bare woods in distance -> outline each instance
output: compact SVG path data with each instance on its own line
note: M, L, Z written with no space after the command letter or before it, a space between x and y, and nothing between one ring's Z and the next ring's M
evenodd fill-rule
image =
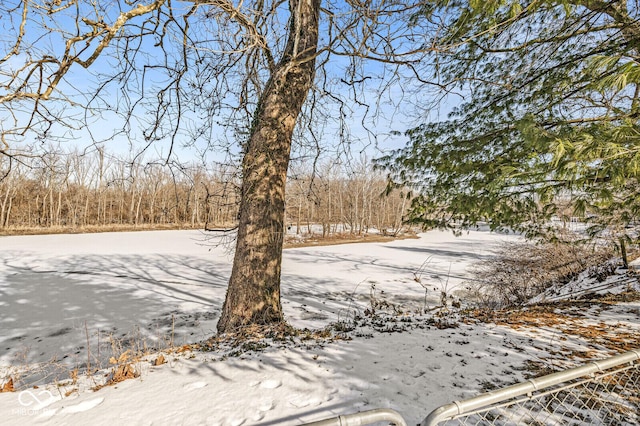
M110 230L122 228L151 228L178 227L214 229L235 227L238 215L240 175L237 168L224 164L205 166L201 164L180 165L145 162L142 158L132 159L109 154L102 148L89 153L57 151L31 159L11 160L0 155L0 233L100 230ZM367 232L372 228L391 233L399 232L408 202L400 192L383 195L386 185L385 177L373 171L370 163L361 163L337 166L332 163L313 172L303 169L292 172L287 187L287 224L305 232L318 232L324 237L344 231L356 234Z

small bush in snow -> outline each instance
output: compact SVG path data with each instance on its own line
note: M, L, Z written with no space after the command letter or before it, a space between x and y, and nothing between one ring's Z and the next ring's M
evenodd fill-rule
M554 285L567 283L583 271L590 269L598 270L615 255L611 248L580 243L575 241L548 243L514 242L507 243L497 250L494 255L478 263L475 269L476 281L468 287L471 294L482 306L494 308L521 305Z

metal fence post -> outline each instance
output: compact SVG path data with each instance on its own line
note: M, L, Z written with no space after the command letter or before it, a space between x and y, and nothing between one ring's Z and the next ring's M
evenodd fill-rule
M394 410L390 409L376 409L336 417L305 424L304 426L361 426L383 421L388 421L398 426L407 426L406 422L400 414Z

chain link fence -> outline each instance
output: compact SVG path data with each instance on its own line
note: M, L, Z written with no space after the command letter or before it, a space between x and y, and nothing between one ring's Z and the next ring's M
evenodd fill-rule
M635 350L604 360L590 363L584 366L555 373L505 388L483 394L471 399L456 402L437 408L422 422L422 426L449 425L608 425L624 426L640 424L640 350Z
M591 425L623 426L640 425L640 350L634 350L604 360L593 362L583 366L551 374L487 393L462 401L457 401L437 408L422 422L420 426L453 425L521 425L534 426L561 425L580 426ZM399 413L389 409L378 409L328 419L304 425L309 426L357 426L383 422L401 426L407 425Z

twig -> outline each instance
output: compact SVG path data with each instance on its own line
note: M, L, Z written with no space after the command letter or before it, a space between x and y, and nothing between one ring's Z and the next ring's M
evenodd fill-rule
M174 339L175 321L175 314L172 314L172 326L170 344L170 348L173 349L174 347Z
M87 324L86 319L84 322L87 342L87 371L88 375L91 375L91 366L90 368L91 362L90 339L89 336Z

